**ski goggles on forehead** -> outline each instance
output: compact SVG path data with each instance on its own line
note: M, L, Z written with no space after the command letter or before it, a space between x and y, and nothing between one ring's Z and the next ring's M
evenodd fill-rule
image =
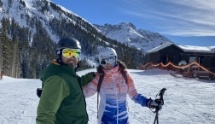
M80 58L81 50L79 49L70 49L66 48L62 50L62 56L64 56L66 58L70 58L74 56L76 58Z
M109 64L113 64L114 65L116 61L116 60L115 56L111 56L113 57L109 57L101 59L101 63L99 64L104 65L105 65L109 63Z

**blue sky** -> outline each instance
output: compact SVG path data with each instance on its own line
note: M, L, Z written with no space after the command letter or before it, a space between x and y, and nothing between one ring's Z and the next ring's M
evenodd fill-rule
M130 22L134 24L137 29L142 29L154 32L157 32L165 36L177 44L186 45L214 46L215 46L215 0L51 0L51 1L64 7L70 10L81 17L85 19L89 22L93 24L97 24L102 25L106 23L113 24L117 24L121 22Z

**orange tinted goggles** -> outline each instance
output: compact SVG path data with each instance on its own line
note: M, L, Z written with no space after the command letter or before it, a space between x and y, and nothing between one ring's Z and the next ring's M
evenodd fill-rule
M66 58L72 58L70 57L80 58L81 50L79 49L66 49L68 48L62 50L62 55Z

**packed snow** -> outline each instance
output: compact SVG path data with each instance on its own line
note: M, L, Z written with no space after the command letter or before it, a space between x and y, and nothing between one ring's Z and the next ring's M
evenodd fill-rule
M159 113L159 123L162 124L214 124L215 120L215 98L214 100L215 92L215 82L213 79L212 81L204 79L186 78L180 76L174 77L170 75L170 71L156 69L148 70L132 70L130 69L128 70L132 77L135 83L138 92L148 97L155 98L155 96L159 91L161 89L165 87L167 89L164 95L165 104L162 109ZM37 107L39 99L36 95L36 88L41 87L41 81L38 79L17 79L4 76L0 81L0 124L35 124L36 112ZM134 102L128 97L129 112L130 124L153 124L155 114L146 107L142 107ZM97 112L97 108L96 95L86 99L87 105L87 109L89 117L89 124L96 124L97 118L96 119ZM79 75L82 75L88 72L95 71L95 69L89 69L82 71L78 72Z

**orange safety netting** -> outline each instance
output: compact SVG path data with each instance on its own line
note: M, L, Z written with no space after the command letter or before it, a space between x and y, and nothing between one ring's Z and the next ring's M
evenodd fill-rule
M141 66L141 69L144 69L152 67L161 67L162 68L173 67L173 69L183 69L190 68L192 66L196 66L203 71L205 71L209 73L210 74L215 76L215 73L214 73L210 71L205 67L200 65L199 63L195 62L193 62L189 64L181 66L174 65L172 62L170 62L166 64L160 63L159 64L147 63L143 66Z

